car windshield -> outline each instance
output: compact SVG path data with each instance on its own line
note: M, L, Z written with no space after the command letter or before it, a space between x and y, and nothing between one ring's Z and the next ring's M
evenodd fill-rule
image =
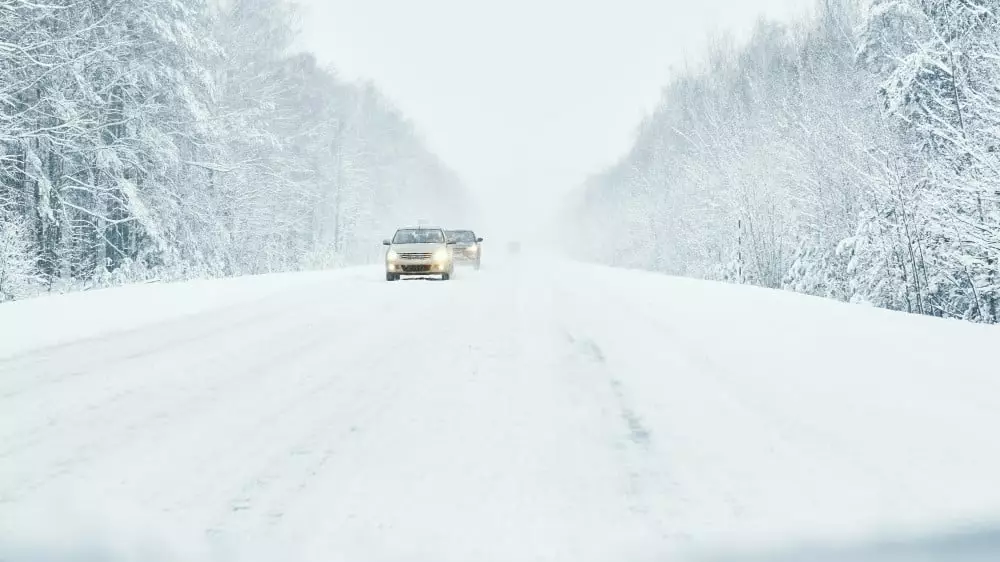
M430 243L443 243L445 239L442 231L435 229L406 229L397 231L393 239L393 244L407 244Z
M451 231L447 233L449 242L454 242L462 244L472 244L476 242L474 231Z

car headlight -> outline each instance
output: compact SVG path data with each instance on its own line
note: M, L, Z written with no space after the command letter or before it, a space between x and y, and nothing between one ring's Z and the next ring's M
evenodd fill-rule
M467 254L475 255L477 254L479 249L478 246L472 246L466 249Z
M434 261L439 262L444 262L448 261L449 257L449 253L447 248L440 248L434 252L433 257Z
M390 261L394 261L398 259L399 257L396 251L390 249L387 253L386 258Z

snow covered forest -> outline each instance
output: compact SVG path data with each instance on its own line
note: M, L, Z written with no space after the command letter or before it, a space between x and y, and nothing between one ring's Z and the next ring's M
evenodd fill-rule
M309 55L295 52L296 14L285 0L0 0L0 301L34 294L146 280L245 274L363 262L379 254L379 241L399 223L426 217L449 221L448 212L462 212L465 192L456 176L426 149L408 121L370 85L346 82Z
M575 195L561 222L576 233L582 258L611 264L796 291L904 311L990 323L998 322L1000 289L1000 4L997 0L826 0L818 2L812 18L788 25L762 21L746 44L720 39L704 63L676 73L664 90L659 108L641 124L632 150L616 165L589 179Z

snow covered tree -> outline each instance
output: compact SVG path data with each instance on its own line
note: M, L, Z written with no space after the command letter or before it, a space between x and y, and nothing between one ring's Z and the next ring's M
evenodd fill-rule
M28 296L40 289L42 280L37 270L37 263L38 257L33 247L30 234L25 226L14 221L6 220L0 223L0 302Z
M789 26L763 22L743 46L726 39L718 41L704 64L676 74L664 89L661 104L639 129L634 146L616 166L590 180L563 219L579 231L595 225L613 234L614 242L595 242L585 258L682 274L782 288L914 312L996 323L1000 284L1000 173L1000 6L991 0L877 0L866 4L853 0L818 1L814 17Z
M378 242L395 221L442 215L465 203L461 183L422 144L410 123L370 85L349 83L309 55L292 51L296 36L294 5L283 0L231 0L219 3L202 0L70 0L54 3L0 0L0 212L27 234L40 273L52 287L89 287L144 279L243 274L366 261L380 249ZM425 206L406 212L417 201Z
M863 36L862 61L880 75L879 93L886 113L898 131L908 154L904 189L914 193L911 210L913 237L919 240L918 256L914 258L916 297L923 312L993 322L997 321L1000 251L1000 87L1000 6L987 0L950 1L880 0L872 4Z

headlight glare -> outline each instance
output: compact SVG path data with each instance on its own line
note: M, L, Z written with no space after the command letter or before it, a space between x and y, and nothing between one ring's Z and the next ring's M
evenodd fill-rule
M395 261L399 258L398 253L395 251L390 249L387 253L387 260L391 261Z
M440 262L446 262L449 258L449 254L447 248L440 248L435 251L433 257L435 261Z

